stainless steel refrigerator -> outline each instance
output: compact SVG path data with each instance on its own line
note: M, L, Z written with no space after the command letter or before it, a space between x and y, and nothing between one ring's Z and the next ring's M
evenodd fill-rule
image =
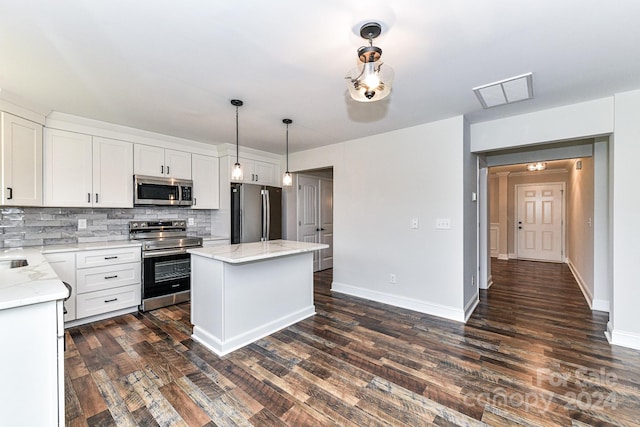
M282 239L282 188L266 186L253 184L231 183L231 243L244 243L269 240Z

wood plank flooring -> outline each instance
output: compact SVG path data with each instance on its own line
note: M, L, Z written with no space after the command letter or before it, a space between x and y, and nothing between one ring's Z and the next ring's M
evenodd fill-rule
M66 418L68 426L375 426L576 425L640 425L640 352L609 345L604 336L608 314L590 311L566 265L493 260L493 287L481 293L480 304L467 325L331 292L331 270L315 274L315 300L317 315L221 358L190 339L189 303L119 317L67 330L65 361Z

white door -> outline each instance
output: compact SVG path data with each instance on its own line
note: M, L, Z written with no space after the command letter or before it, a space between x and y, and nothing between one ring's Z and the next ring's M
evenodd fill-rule
M129 142L93 136L93 206L104 208L133 208L133 144Z
M329 245L329 248L319 251L319 262L318 269L323 270L328 269L333 267L333 182L328 180L320 180L320 193L321 197L320 204L320 242Z
M319 243L320 220L319 197L320 193L319 180L304 176L298 176L298 241L313 243ZM319 271L319 260L318 251L313 251L313 271Z
M524 259L559 262L563 262L563 231L564 183L550 183L548 184L521 185L516 186L517 201L516 222L517 257Z

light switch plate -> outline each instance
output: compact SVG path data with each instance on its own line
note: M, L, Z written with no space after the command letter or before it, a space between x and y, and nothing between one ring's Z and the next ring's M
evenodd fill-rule
M188 224L189 226L193 226L194 224L194 218L188 218Z
M411 222L411 228L414 229L418 229L419 227L419 225L418 218L413 218Z
M87 227L87 220L85 219L78 219L78 230L86 229Z

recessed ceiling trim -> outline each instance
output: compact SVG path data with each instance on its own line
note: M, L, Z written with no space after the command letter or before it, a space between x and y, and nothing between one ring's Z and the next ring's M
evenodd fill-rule
M476 87L472 89L484 109L521 101L533 98L533 76L531 72L525 74L509 78L499 81Z

